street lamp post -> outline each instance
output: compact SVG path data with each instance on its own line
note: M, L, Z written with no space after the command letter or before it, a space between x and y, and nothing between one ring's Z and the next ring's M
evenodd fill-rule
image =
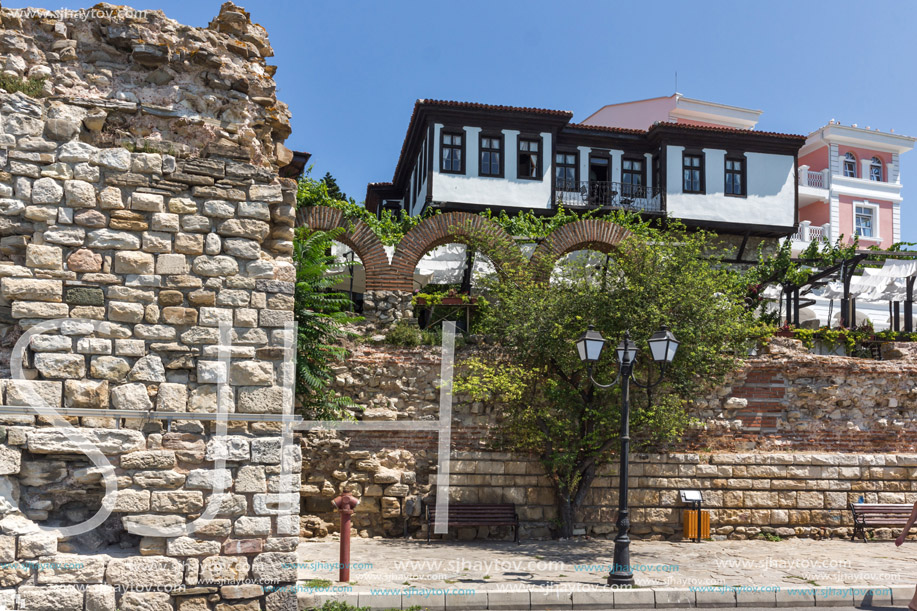
M667 365L672 362L679 343L665 325L648 340L653 360L660 366L660 377L654 382L648 379L645 384L638 381L634 375L633 370L637 354L636 344L631 340L629 330L615 350L620 369L617 377L611 384L600 384L593 377L593 367L600 357L607 342L591 324L588 329L576 342L577 350L582 361L587 364L589 379L597 388L609 388L619 383L622 385L621 443L619 477L619 508L616 524L618 532L615 538L613 570L606 580L608 584L614 586L629 586L635 584L630 562L629 547L630 543L629 532L628 482L630 437L629 432L629 389L631 380L640 388L652 388L662 381Z

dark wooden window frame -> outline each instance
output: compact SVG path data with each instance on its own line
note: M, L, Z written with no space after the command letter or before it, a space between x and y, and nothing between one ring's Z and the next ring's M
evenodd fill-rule
M439 172L446 174L465 174L466 166L466 151L467 135L464 130L443 128L440 133L440 155ZM460 151L460 170L444 169L445 155L446 148L457 149ZM461 146L449 145L445 145L445 138L447 135L456 136L461 136Z
M580 176L579 161L579 151L571 150L555 150L554 155L554 177L557 190L576 191L579 189ZM557 169L560 167L570 167L570 163L558 164L556 157L558 155L573 155L574 159L572 167L574 171L573 185L566 189L562 189L557 173Z
M705 175L705 156L703 150L691 149L686 149L682 151L682 192L689 194L706 194ZM690 190L686 188L687 186L684 175L685 169L695 169L695 166L686 166L686 161L688 157L695 158L699 158L699 164L696 169L699 171L699 190Z
M747 175L747 168L748 162L745 153L733 153L727 152L724 161L724 195L731 197L738 197L743 198L747 197L748 192ZM741 182L741 193L727 193L728 182L728 178L730 174L738 174ZM729 161L736 162L741 162L741 170L737 172L734 170L729 170L727 167Z
M608 173L607 182L612 182L613 176L613 170L614 160L610 153L607 149L593 149L589 154L587 162L587 179L591 180L588 174L590 168L594 160L597 161L596 165L606 165L608 169Z
M479 135L479 176L486 177L495 177L504 178L505 158L506 153L504 136L502 133L486 132L481 131ZM499 154L498 173L483 173L483 161L485 152L496 152ZM482 145L485 138L498 140L500 144L500 149L486 148Z
M535 180L539 181L543 180L544 157L545 153L543 138L539 135L532 135L520 134L517 138L516 148L517 170L517 178L523 180ZM536 176L523 175L520 162L523 155L529 155L528 151L522 151L521 146L522 142L534 142L538 144L536 172Z
M660 189L661 183L661 155L659 152L655 152L652 157L653 170L652 179L652 188L655 190Z
M646 179L647 161L645 157L643 156L632 154L624 154L621 159L621 184L627 184L624 179L625 173L632 174L639 174L641 181L639 186L646 186ZM641 163L641 168L640 172L626 172L624 166L625 161L636 162Z

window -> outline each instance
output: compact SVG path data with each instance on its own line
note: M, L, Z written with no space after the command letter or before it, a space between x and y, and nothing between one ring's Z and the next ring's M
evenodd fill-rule
M742 196L746 195L744 178L745 160L734 158L733 159L727 158L725 161L725 195Z
M520 138L518 142L518 177L520 178L541 180L540 171L539 152L540 140Z
M862 237L871 238L877 237L875 231L875 208L864 205L855 205L855 235Z
M644 181L644 160L628 159L626 158L622 160L622 195L626 197L639 197L643 196L643 192L642 188Z
M845 154L844 160L843 175L846 177L857 177L856 166L856 157L851 153L849 152Z
M703 159L701 155L697 154L683 154L683 192L688 193L703 193L703 188L702 176L703 172Z
M883 181L882 163L880 159L874 156L871 161L870 168L870 180L875 181Z
M453 173L460 174L464 173L464 135L458 133L442 132L441 153L441 171L445 173Z
M499 177L503 175L502 158L501 154L503 145L502 136L486 136L482 135L480 139L480 167L479 174L482 176L494 176Z
M577 173L577 154L573 153L562 153L556 153L555 162L556 188L562 191L576 191L578 187L576 179Z
M660 154L653 155L653 168L652 181L654 190L659 189L660 185L661 178L660 169Z

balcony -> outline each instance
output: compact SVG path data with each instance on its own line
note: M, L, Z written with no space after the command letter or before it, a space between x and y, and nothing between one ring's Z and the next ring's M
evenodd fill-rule
M804 250L813 242L819 242L824 240L831 241L830 222L823 225L812 225L810 221L805 220L800 222L796 233L789 238L792 242L794 251L800 251Z
M559 181L555 188L554 201L559 205L575 209L621 209L639 212L656 213L663 213L663 197L660 189L642 185L634 185L614 182L592 181L575 182L565 181Z
M803 207L816 202L828 202L828 190L830 183L830 179L829 170L813 171L806 165L800 165L798 171L798 182L799 206Z
M828 188L828 170L816 171L809 170L807 166L800 166L799 173L799 186L826 189Z

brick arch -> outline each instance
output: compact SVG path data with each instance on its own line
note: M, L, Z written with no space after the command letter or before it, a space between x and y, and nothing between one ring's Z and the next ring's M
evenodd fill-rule
M616 249L619 243L632 234L629 230L612 222L596 219L585 219L576 221L557 228L538 245L531 258L531 263L535 266L544 266L545 270L537 272L543 279L549 274L557 260L569 252L587 249L607 253Z
M467 244L474 238L475 244L491 260L498 271L505 268L505 263L525 264L525 260L512 238L501 227L479 215L461 212L454 212L433 216L423 221L407 233L398 245L392 259L391 270L398 285L396 290L413 291L413 273L418 263L423 256L435 247L450 243L462 243Z
M367 290L374 290L388 288L377 286L381 279L389 275L389 261L381 242L372 229L361 220L353 220L345 218L341 210L324 206L304 207L297 212L297 219L300 226L306 226L314 230L322 230L326 231L343 226L347 230L335 239L351 248L361 260L365 270L366 276Z

